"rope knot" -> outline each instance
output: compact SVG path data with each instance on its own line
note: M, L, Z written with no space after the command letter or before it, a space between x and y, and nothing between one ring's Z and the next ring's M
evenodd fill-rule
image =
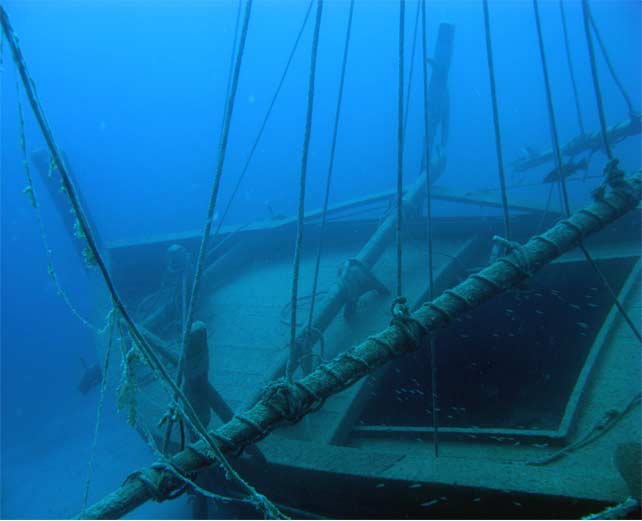
M261 400L266 406L279 414L289 422L295 423L305 414L306 408L304 396L302 391L299 386L289 383L284 377L268 384L263 391Z
M173 499L177 497L185 491L184 487L177 488L174 480L170 479L170 475L166 473L163 465L156 464L151 467L136 471L132 473L125 479L124 483L134 480L141 482L149 493L153 500L160 503L166 500Z
M406 318L410 316L409 309L407 305L407 298L403 296L397 296L393 301L391 308L391 313L394 318Z
M501 259L510 264L519 271L529 277L531 276L533 272L529 256L523 246L518 241L511 241L496 235L491 239L497 248L503 248L503 253L498 253L497 257L506 256L513 254L516 262L514 263L505 258ZM495 254L495 247L493 251Z
M626 197L639 198L639 187L634 177L627 176L625 171L619 168L619 160L614 158L605 165L603 172L604 177L602 183L592 191L591 195L595 201L604 201L608 188L621 194Z
M391 308L392 319L391 320L391 325L395 326L403 332L409 340L413 347L407 351L414 351L422 345L422 339L428 332L425 326L411 315L407 303L406 297L402 296L398 296L393 301Z

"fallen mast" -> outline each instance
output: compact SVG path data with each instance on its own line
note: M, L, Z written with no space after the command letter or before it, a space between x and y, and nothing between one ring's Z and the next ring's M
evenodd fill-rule
M585 151L597 151L603 147L602 135L600 131L578 136L569 141L560 148L560 151L563 156L568 156L572 157ZM642 133L642 117L638 114L634 114L627 120L619 123L611 127L607 130L608 142L611 144L616 144L631 136ZM511 166L513 170L519 172L527 170L554 160L554 154L552 149L548 148L541 152L534 152L523 157L518 158L511 162Z
M345 352L292 385L280 384L271 387L265 397L245 413L238 415L212 433L223 453L232 453L267 436L270 432L286 422L297 421L310 411L322 406L324 400L348 387L387 362L422 346L425 334L448 325L455 318L519 284L565 252L575 247L581 239L595 233L636 207L640 201L640 171L625 181L621 180L599 199L559 222L545 233L533 237L524 245L513 244L511 252L423 306L411 315L398 314L389 327ZM161 461L129 476L121 487L80 514L81 518L119 518L151 499L163 501L184 484L177 474L187 475L217 463L215 456L203 441L198 441L166 461Z

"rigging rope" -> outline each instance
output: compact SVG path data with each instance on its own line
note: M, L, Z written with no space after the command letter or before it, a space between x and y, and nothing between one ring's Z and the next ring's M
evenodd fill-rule
M185 324L182 337L182 344L177 381L179 385L182 377L182 367L187 340L193 320L194 309L199 290L205 255L212 224L225 159L231 121L238 84L243 55L247 36L252 4L252 0L247 0L243 21L238 51L235 63L230 93L226 103L224 123L218 149L218 156L214 181L211 191L206 219L200 245L191 292L188 302Z
M41 241L45 254L47 262L47 272L56 289L56 294L61 297L63 301L72 314L79 320L82 325L99 335L105 332L108 326L108 323L101 329L97 328L78 311L74 305L59 281L57 273L54 267L53 254L52 250L49 246L49 242L36 192L31 174L26 148L26 141L22 106L20 102L20 91L18 82L16 80L16 91L18 122L20 137L20 146L25 177L27 183L23 191L29 198L30 203L35 212L38 225L40 231Z
M238 475L226 459L218 446L202 424L186 396L173 380L129 314L117 292L110 274L100 253L86 217L79 202L77 193L53 136L38 98L34 82L29 75L17 38L4 8L0 5L0 24L7 37L14 60L33 111L56 166L60 173L62 183L76 216L80 230L84 233L88 247L105 282L115 308L125 321L136 348L140 351L145 361L167 389L170 396L174 393L179 410L188 424L205 442L212 457L221 464L231 478L253 497L257 495L256 491ZM278 510L263 498L260 503L266 514L270 514ZM246 13L248 14L252 0L248 0Z
M426 23L425 0L421 0L422 18L422 46L423 78L424 124L424 147L426 171L426 205L427 219L426 226L428 250L429 301L434 299L434 277L433 260L434 256L433 245L432 214L432 206L431 151L429 145L429 114L428 91L428 76L427 72L428 62L426 43L427 36ZM434 449L435 457L439 457L439 444L438 435L439 427L438 418L439 414L438 407L438 382L435 335L430 333L431 393Z
M223 126L220 138L215 176L211 191L204 229L201 239L192 286L183 323L184 327L182 333L181 348L175 385L179 389L182 381L184 359L188 339L193 321L194 309L200 286L208 240L210 235L216 203L222 175L234 103L238 87L238 83L248 30L252 4L252 0L248 0L245 9L238 51L235 62L230 93L225 104L225 112ZM164 449L167 449L173 425L173 415L170 411L165 436Z
M278 97L288 72L311 11L314 0L310 0L302 24L296 37L277 87L263 119L261 125L235 185L217 226L215 230L214 235L218 234L222 226L241 185L260 141Z
M630 117L639 117L639 112L634 109L631 99L615 71L615 69L611 61L594 18L590 12L590 7L589 10L589 18L605 61L612 77L624 99L628 109Z
M329 164L327 173L322 215L320 227L319 238L313 278L313 283L311 295L311 300L307 323L306 344L306 348L309 342L309 335L312 330L312 324L315 302L317 294L318 278L320 267L321 254L323 246L329 201L329 197L334 164L337 137L343 96L345 76L351 32L354 7L354 0L350 0L348 19L345 40L338 94L332 138Z
M500 181L502 203L504 218L505 235L507 240L511 242L511 229L509 213L508 200L505 177L500 128L497 99L491 39L491 34L489 18L488 0L483 0L484 23L488 66L489 74L495 136L496 151L498 167L499 183Z
M241 14L242 0L237 0L237 7L235 19L235 27L232 47L231 50L227 81L225 95L224 99L226 104L229 97L230 88L232 79L235 60L235 55L237 43ZM221 124L221 132L222 134L225 122L225 111L224 109Z
M405 13L405 0L400 0L399 35L399 65L398 88L398 140L397 147L398 151L397 164L397 210L396 233L397 267L397 297L402 297L402 239L401 235L402 229L403 201L403 117L404 113L403 109L404 103L403 97L404 69L404 35Z
M105 353L102 373L102 377L99 402L97 409L96 419L91 450L88 465L87 475L83 497L81 512L86 510L89 490L93 475L95 455L98 437L102 416L103 405L107 387L109 366L114 333L114 327L117 319L115 309L113 307L108 316L108 325L109 329L108 344Z
M415 59L416 43L418 31L418 26L420 11L420 4L418 1L415 17L414 27L412 39L413 43L411 52L410 65L408 84L406 90L406 103L404 115L404 139L405 137L407 128L408 120L409 103L412 83L414 73Z
M546 56L545 52L539 11L538 0L533 0L534 13L537 32L540 55L543 73L551 134L552 139L555 164L557 170L560 174L560 184L564 211L566 215L570 215L570 207L565 178L562 171L562 162L558 135L552 99Z
M299 190L297 224L296 240L294 253L291 300L290 349L290 357L286 373L288 380L291 380L291 374L296 368L297 359L296 328L297 301L301 251L302 247L304 221L306 180L308 163L309 145L311 133L314 98L314 92L318 46L323 4L323 0L317 0L317 9L312 43L308 91L306 120L299 181Z
M584 26L590 60L591 70L599 118L602 138L606 154L609 160L613 160L614 156L608 138L608 133L602 98L601 90L598 75L593 43L591 35L589 22L590 16L590 7L587 0L582 0Z
M564 4L564 0L560 0L559 3L563 32L566 56L569 72L574 98L579 128L582 136L586 134L582 116L574 71L572 63L568 33L567 27L567 23Z
M562 170L562 163L550 85L540 20L538 4L538 0L533 0L535 19L546 93L553 145L554 155L557 169L560 174L560 183L565 213L568 217L571 213L565 177ZM615 292L606 278L592 258L581 240L577 243L587 260L611 296L618 310L638 340L642 343L642 335L627 313ZM584 10L584 17L585 27L590 50L592 69L598 104L601 110L601 121L604 115L601 105L601 98L596 69L592 66L595 64L588 24L589 11ZM605 144L609 152L610 164L613 164L613 157L607 139L606 141L605 125L602 129ZM583 6L587 6L587 0L583 0Z

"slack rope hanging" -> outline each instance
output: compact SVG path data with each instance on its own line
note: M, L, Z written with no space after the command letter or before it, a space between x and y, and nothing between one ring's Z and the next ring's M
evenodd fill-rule
M301 252L303 237L306 180L308 163L309 145L311 133L314 98L314 89L319 36L323 6L323 0L318 0L312 45L308 90L306 120L300 173L296 240L294 254L291 299L290 348L290 357L286 373L287 380L291 380L292 373L296 368L297 359L296 328L297 302Z
M495 136L496 152L498 167L499 182L500 182L506 240L511 241L511 229L507 193L505 177L498 109L494 68L492 49L490 24L489 19L488 0L483 0L483 6L485 35L490 86L493 114L493 119Z
M329 197L334 164L337 136L343 96L345 76L352 24L354 5L354 0L351 0L350 3L341 70L335 117L328 170L326 178L326 182L321 223L314 272L310 307L308 316L306 342L306 348L309 342L309 335L312 329L312 323L314 312L315 302L317 294L318 278L320 267L320 262L327 219L327 213L329 202Z

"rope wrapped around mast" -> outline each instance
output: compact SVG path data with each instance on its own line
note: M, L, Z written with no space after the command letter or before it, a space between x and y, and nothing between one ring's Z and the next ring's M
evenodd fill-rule
M302 417L308 412L321 406L324 400L351 385L387 362L419 347L424 334L446 326L460 315L511 289L561 255L576 246L580 240L595 233L635 208L640 202L641 177L639 172L624 181L612 186L602 198L579 210L544 233L533 237L526 243L431 301L427 302L401 326L398 319L392 325L323 365L295 384L300 390L297 400L301 409L295 416ZM220 444L220 450L225 453L258 441L287 421L280 411L294 412L289 410L293 400L284 393L272 393L243 414L243 420L235 417L211 434L217 441L221 438L228 440L228 444ZM154 494L146 483L131 477L118 489L82 513L83 518L119 518L152 498ZM205 443L197 442L174 456L171 460L175 467L191 473L217 462ZM153 467L144 471L157 473L157 481L164 491L172 491L182 486L182 481L171 473ZM528 262L528 271L521 268L525 258Z

